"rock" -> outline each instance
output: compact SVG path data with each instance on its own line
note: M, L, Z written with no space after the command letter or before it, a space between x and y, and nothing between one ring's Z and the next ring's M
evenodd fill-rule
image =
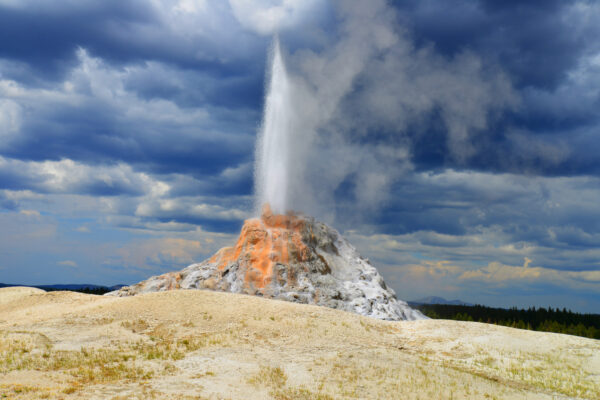
M178 272L173 272L150 278L139 283L106 294L110 296L128 296L142 293L178 289L207 289L254 295L300 303L320 305L386 320L410 320L426 318L418 311L411 308L404 302L397 299L393 290L387 286L378 272L368 261L360 256L354 247L335 230L311 217L292 214L274 216L267 204L260 218L246 220L235 247L224 247L210 258L201 263L193 264Z

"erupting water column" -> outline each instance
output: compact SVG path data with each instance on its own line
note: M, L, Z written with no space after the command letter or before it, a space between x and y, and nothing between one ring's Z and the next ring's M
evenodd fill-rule
M290 136L292 132L293 108L291 102L291 86L282 57L278 38L275 38L272 45L270 79L266 97L262 124L257 141L255 179L257 208L259 212L263 205L269 203L274 214L283 214L288 210L290 154Z

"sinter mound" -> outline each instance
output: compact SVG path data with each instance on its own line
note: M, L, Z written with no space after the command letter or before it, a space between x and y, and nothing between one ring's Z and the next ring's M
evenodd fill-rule
M311 217L292 214L275 216L267 204L260 218L246 219L235 247L224 247L209 259L201 263L193 264L178 272L172 272L150 278L142 282L107 294L115 296L126 296L149 292L177 289L207 289L254 295L300 303L314 304L352 312L381 319L394 320L411 320L425 318L419 311L411 309L406 303L397 299L393 290L387 286L378 272L368 261L360 256L354 247L335 230Z

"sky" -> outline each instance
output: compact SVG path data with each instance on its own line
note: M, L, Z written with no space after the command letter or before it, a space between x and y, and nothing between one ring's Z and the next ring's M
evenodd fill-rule
M275 34L279 36L287 68L296 89L292 195L294 208L333 225L372 262L401 299L410 300L432 295L494 306L548 306L600 313L600 31L600 3L596 1L375 0L369 1L285 0L52 0L0 0L0 282L30 284L77 283L128 284L205 259L221 247L233 244L245 219L253 216L255 139L261 124L269 49Z

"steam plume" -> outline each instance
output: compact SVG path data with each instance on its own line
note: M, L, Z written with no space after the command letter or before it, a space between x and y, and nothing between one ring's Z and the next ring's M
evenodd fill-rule
M341 26L333 36L313 47L297 49L286 58L291 61L286 69L277 38L273 42L264 114L257 144L255 178L257 211L268 201L274 213L285 213L288 209L298 210L340 227L347 223L355 226L361 221L352 221L386 207L389 194L400 180L413 170L411 147L430 131L439 129L439 122L446 134L445 157L458 165L465 163L476 153L475 138L484 136L490 119L507 109L515 108L518 102L509 80L501 70L489 66L475 54L466 51L451 58L444 57L432 48L418 48L398 26L394 10L385 0L374 0L366 2L333 1Z

